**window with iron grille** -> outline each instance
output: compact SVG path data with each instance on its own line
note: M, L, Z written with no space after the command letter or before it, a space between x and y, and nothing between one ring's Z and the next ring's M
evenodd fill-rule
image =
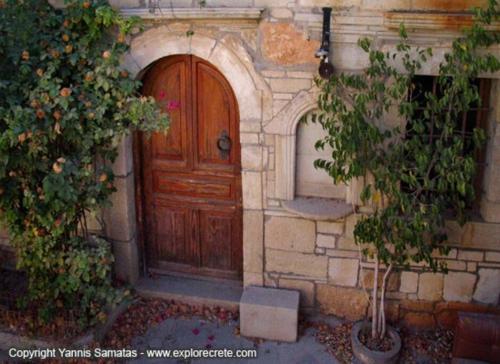
M491 85L491 80L482 78L470 81L477 87L481 101L472 105L469 111L461 114L456 118L454 134L462 138L463 144L463 155L473 155L477 167L474 185L476 199L469 207L474 209L478 208L479 201L482 191L483 176L486 162L485 155L486 143L479 149L474 149L473 136L473 130L476 128L482 128L486 133L489 108L489 96ZM431 93L439 97L440 93L438 81L438 78L434 76L415 76L412 81L413 85L413 89L410 95L412 101L416 101L418 106L414 115L415 120L422 118L427 99L425 98L426 93ZM433 143L438 138L440 133L435 130L435 117L431 117L423 137L428 138L428 143ZM412 122L409 120L406 127L406 137L412 137Z

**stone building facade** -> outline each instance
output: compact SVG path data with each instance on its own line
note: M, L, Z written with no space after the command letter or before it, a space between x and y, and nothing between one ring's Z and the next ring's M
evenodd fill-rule
M361 285L369 285L373 275L372 262L360 260L358 248L353 242L353 228L363 209L359 205L359 185L333 186L324 172L313 170L312 161L319 156L312 146L321 134L321 129L300 124L300 120L315 111L317 93L313 80L317 73L318 61L313 55L320 45L323 6L333 6L331 34L331 59L336 71L355 71L367 66L367 57L355 44L360 37L370 37L381 49L391 49L396 42L398 25L405 21L412 43L434 48L434 57L422 74L436 75L439 63L461 27L470 24L471 15L463 12L470 6L483 5L486 1L405 0L207 0L201 5L198 0L110 1L126 15L138 15L145 19L146 29L132 38L130 52L124 60L124 66L140 78L149 65L161 58L179 54L191 54L208 61L224 75L233 89L239 109L242 175L243 217L243 284L300 290L302 307L354 319L363 317L367 304ZM490 110L488 114L488 139L479 218L461 227L454 221L449 222L449 242L453 247L447 257L440 257L448 262L449 274L427 272L422 265L415 265L408 271L394 273L389 284L389 317L419 326L450 323L456 309L498 310L500 288L500 74L484 75L491 79ZM137 225L132 137L120 145L120 155L115 165L117 193L113 195L113 208L104 212L106 222L105 233L113 241L117 276L134 283L142 273L143 260ZM332 200L326 207L324 198Z

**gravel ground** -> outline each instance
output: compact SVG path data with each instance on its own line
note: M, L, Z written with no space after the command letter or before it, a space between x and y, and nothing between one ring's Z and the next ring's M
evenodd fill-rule
M353 363L353 358L350 342L350 334L352 323L344 322L332 316L318 316L301 321L299 325L299 339L297 343L286 344L258 339L251 340L240 336L238 312L216 307L197 307L172 301L139 298L115 323L102 344L94 343L95 347L114 349L132 348L142 351L153 348L169 349L190 347L201 348L255 348L258 353L258 360L240 361L225 359L220 363L246 362L282 364ZM403 349L400 363L419 364L450 363L453 333L446 330L438 330L418 333L399 328L403 342ZM13 328L30 329L29 318L20 316L10 309ZM54 334L65 330L65 323L53 323L46 331ZM5 309L0 309L0 326L6 322ZM142 357L131 363L155 363ZM91 363L91 361L79 360L74 363ZM156 362L170 363L164 359ZM113 361L105 360L100 363L110 363ZM203 361L193 360L192 362L203 363ZM173 363L182 363L179 361L169 361ZM192 361L182 361L187 364Z
M403 328L396 328L400 333L402 340L402 349L400 363L409 364L426 364L451 363L451 354L453 342L453 331L440 329L429 331L414 332ZM317 330L316 337L319 342L325 345L332 354L342 363L351 363L353 360L353 354L351 349L350 338L352 323L345 323L335 326L328 325L324 323L314 323Z

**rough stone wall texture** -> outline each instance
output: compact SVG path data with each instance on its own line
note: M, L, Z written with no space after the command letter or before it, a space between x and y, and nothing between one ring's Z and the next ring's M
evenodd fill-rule
M360 215L355 214L336 221L319 221L303 218L282 209L282 197L295 198L288 190L297 174L289 169L296 165L296 125L292 121L314 108L314 100L307 96L314 93L313 79L316 75L318 62L313 55L321 40L321 6L333 6L331 59L336 70L360 70L367 64L367 56L355 45L359 37L369 36L385 50L394 48L397 27L402 19L412 26L411 39L420 45L433 47L435 56L423 70L422 74L435 74L444 53L458 34L457 28L470 22L470 17L447 14L486 4L486 0L231 0L206 0L206 7L216 13L230 7L263 8L260 20L248 19L226 20L208 16L196 19L164 17L157 9L158 19L147 20L146 33L135 38L143 42L162 42L162 28L179 40L172 45L172 52L190 49L197 42L211 41L197 48L205 46L207 57L228 66L227 53L220 51L222 45L241 58L244 69L252 74L255 83L262 82L258 109L239 100L240 113L252 116L242 121L240 138L242 143L244 212L244 283L300 290L302 307L356 319L363 317L367 304L363 286L368 286L373 278L373 263L359 259L359 251L353 239L353 228ZM428 272L421 264L412 265L410 271L396 272L389 283L388 302L388 317L413 326L450 325L456 317L456 310L498 310L500 290L500 111L499 83L496 79L493 83L486 172L481 207L482 220L471 222L461 228L455 222L449 221L449 237L453 248L447 257L438 257L448 262L449 274ZM124 145L115 169L120 171L119 192L114 200L115 208L107 212L108 234L115 243L115 252L122 268L121 275L133 280L138 270L134 202L123 191L133 188L130 146ZM165 9L192 8L193 12L200 11L199 0L159 0L159 6ZM145 0L110 1L117 7L144 9L149 2ZM347 187L346 197L349 202L358 200L359 184L354 183ZM139 70L158 55L147 53L141 55L134 66ZM187 35L188 30L195 33L191 40ZM489 75L498 80L499 75ZM260 114L251 113L260 109Z

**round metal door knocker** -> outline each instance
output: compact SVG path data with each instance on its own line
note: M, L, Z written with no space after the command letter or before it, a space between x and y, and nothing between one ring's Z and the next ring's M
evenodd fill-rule
M229 158L230 151L232 147L232 142L226 130L223 130L220 135L217 141L217 147L219 151L220 157L225 160Z

